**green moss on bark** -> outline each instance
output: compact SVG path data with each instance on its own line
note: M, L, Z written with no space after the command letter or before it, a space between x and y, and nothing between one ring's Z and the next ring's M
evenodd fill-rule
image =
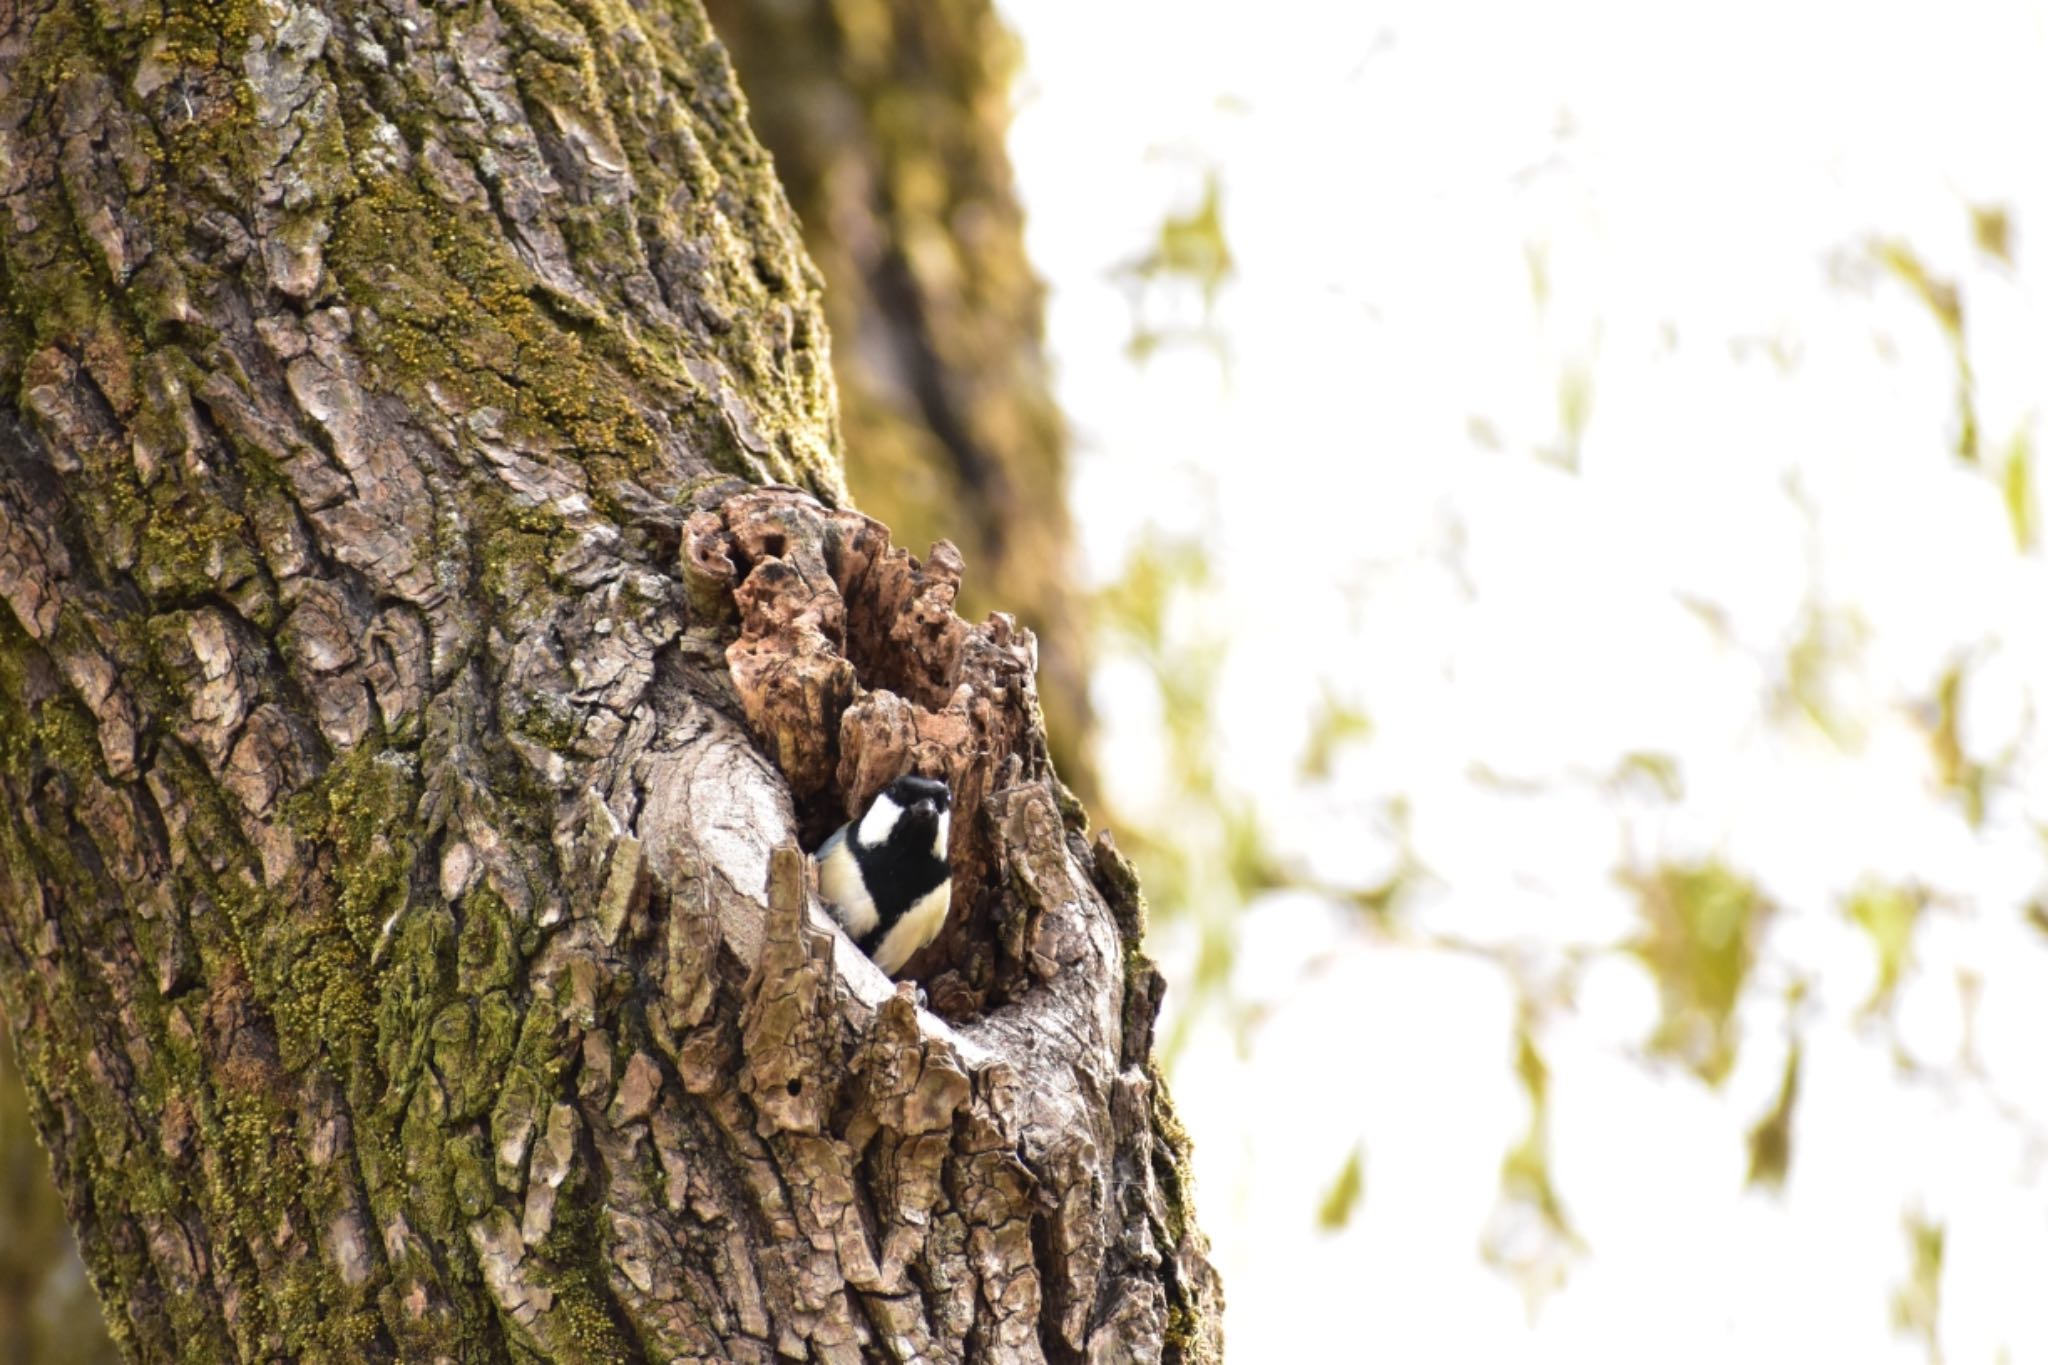
M620 383L582 334L557 322L536 299L541 285L517 260L501 237L484 226L473 207L458 212L402 175L380 178L340 212L326 258L345 296L366 301L358 313L359 335L392 391L412 402L429 405L428 386L445 391L463 410L498 413L506 434L545 446L565 444L579 455L601 488L621 477L644 476L656 455L657 437L634 406L610 401Z

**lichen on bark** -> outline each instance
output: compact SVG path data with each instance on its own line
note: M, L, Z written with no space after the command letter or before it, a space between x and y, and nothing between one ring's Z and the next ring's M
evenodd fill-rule
M0 992L68 1212L120 1347L134 1359L1040 1359L1201 1358L1214 1341L1214 1288L1170 1179L1176 1149L1151 1095L1133 937L1092 886L1096 858L1045 768L1021 634L954 621L946 557L914 567L841 502L831 384L813 270L697 8L614 0L205 5L35 0L0 13L0 601ZM728 651L769 593L764 543L731 582L692 569L710 517L732 537L766 509L797 527L849 526L902 598L863 604L847 644L854 707L991 745L988 763L958 771L980 813L962 851L976 909L932 977L957 1029L910 1008L790 885L798 833L875 774L880 740L840 747L822 788L764 758ZM1028 1012L1062 1000L1088 1011L1071 1051L1048 1050Z

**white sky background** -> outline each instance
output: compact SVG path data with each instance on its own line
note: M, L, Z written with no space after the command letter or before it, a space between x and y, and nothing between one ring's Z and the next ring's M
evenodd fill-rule
M1514 995L1490 963L1368 939L1346 915L1294 894L1246 910L1232 989L1273 1010L1249 1037L1204 1014L1173 1078L1196 1148L1199 1208L1226 1280L1234 1361L1922 1361L1888 1316L1907 1266L1906 1207L1947 1226L1940 1340L1947 1362L2048 1361L2048 1196L2026 1130L2048 1117L2048 944L2021 915L2046 885L2048 569L2016 550L1996 471L2017 434L2040 446L2048 398L2048 331L2034 234L2048 228L2048 33L2037 5L1224 5L1183 0L1011 0L1026 59L1012 144L1077 453L1072 498L1092 577L1110 579L1147 527L1205 538L1214 584L1183 629L1228 643L1216 713L1223 780L1254 801L1273 846L1329 881L1370 883L1394 857L1379 809L1404 794L1430 889L1412 909L1421 926L1553 962L1567 945L1616 943L1636 922L1617 868L1718 855L1778 903L1765 957L1811 975L1815 993L1785 1194L1744 1193L1745 1131L1769 1106L1784 1058L1783 972L1751 991L1738 1067L1719 1091L1642 1056L1657 996L1642 968L1607 955L1540 1035L1553 1075L1552 1166L1586 1254L1538 1307L1479 1257L1504 1155L1528 1121L1511 1067ZM1183 344L1133 363L1128 292L1112 273L1148 248L1166 214L1192 209L1213 169L1235 267L1214 316L1229 357ZM1882 1036L1854 1018L1875 982L1875 955L1840 901L1867 877L1934 890L1897 1016L1905 1054L1951 1073L1967 1038L1984 1080L1907 1082ZM1101 674L1102 766L1115 806L1141 825L1175 819L1154 693L1112 658ZM1956 460L1955 362L1927 308L1867 260L1875 239L1899 239L1961 290L1986 467ZM1965 662L1962 742L1976 760L2010 759L1979 829L1938 785L1925 725L1939 677ZM1844 742L1771 702L1811 608L1862 628L1829 683ZM1297 775L1310 714L1326 689L1370 714L1375 731L1316 786ZM1677 804L1619 803L1596 782L1632 750L1671 755L1685 783ZM1364 1144L1365 1197L1343 1233L1319 1233L1315 1210L1352 1147ZM1576 474L1541 456L1560 447L1560 386L1576 370L1591 388ZM2010 212L2017 265L2007 268L1972 246L1971 204ZM1183 973L1193 955L1184 923L1155 949ZM1328 1341L1332 1301L1364 1335Z

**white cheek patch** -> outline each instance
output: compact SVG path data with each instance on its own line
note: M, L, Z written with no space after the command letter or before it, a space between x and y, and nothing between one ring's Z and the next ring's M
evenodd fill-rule
M933 848L933 855L943 861L947 857L950 815L943 811L939 814Z
M867 848L876 848L885 843L903 812L902 808L885 793L876 798L859 826L859 840Z

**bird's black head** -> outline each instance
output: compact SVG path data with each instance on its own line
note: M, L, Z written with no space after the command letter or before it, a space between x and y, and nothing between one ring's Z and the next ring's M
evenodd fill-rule
M885 794L906 812L916 809L921 802L929 804L935 814L950 809L950 791L943 781L911 774L907 774L898 778L885 789Z
M886 847L944 860L949 830L950 792L943 781L907 774L895 780L876 797L857 827L857 844L877 851Z

